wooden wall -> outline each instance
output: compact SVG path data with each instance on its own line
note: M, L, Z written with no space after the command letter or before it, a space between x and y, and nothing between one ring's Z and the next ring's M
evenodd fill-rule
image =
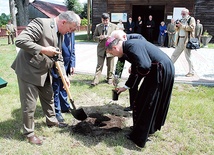
M101 23L101 17L102 13L104 13L108 12L107 9L107 0L92 0L92 32L94 32L95 28L96 25L100 23Z
M160 5L165 6L164 15L164 21L169 22L169 20L167 20L167 15L173 15L173 8L176 7L185 7L190 10L190 15L196 18L196 19L200 19L204 27L204 29L207 29L210 34L214 36L214 0L93 0L92 3L92 10L93 8L92 15L92 32L94 31L95 25L101 22L101 15L103 12L114 13L119 13L124 12L128 14L128 16L132 16L132 6L135 5ZM213 36L212 42L214 42L214 38Z
M203 24L204 30L207 30L209 34L213 36L212 40L211 41L213 44L214 42L214 0L196 0L195 5L195 12L194 17L195 15L196 20L199 19L200 19L202 26Z
M173 13L173 7L184 7L188 8L192 13L194 10L194 6L195 0L189 0L184 2L184 0L93 0L92 3L92 21L93 23L92 30L96 24L100 23L101 14L104 12L113 13L127 12L128 16L132 16L132 6L135 5L164 5L165 7L165 20L167 16L168 15L172 15Z

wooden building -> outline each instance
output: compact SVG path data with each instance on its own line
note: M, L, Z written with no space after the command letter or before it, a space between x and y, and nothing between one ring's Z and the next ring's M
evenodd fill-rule
M65 5L61 5L47 2L36 0L32 1L34 2L29 3L28 10L29 8L29 22L35 18L39 17L40 18L53 18L60 14L60 13L68 10L66 6ZM23 25L17 21L17 26L18 24L17 30L17 34L20 34L23 29L25 29L25 26L21 26Z
M92 0L92 31L94 31L96 24L101 23L101 15L104 11L111 15L111 20L113 23L117 23L114 19L113 21L114 14L117 15L120 13L124 14L128 17L132 17L133 21L137 21L138 16L141 16L144 26L147 20L149 15L152 15L155 22L155 31L154 36L155 34L157 40L159 30L159 26L161 21L165 21L166 24L169 23L171 18L173 18L176 20L177 17L179 17L182 8L186 8L190 10L190 15L200 20L204 27L204 30L207 30L210 34L214 36L214 0L190 0L186 1L182 0ZM145 26L143 28L143 35L145 35ZM127 23L124 21L124 25ZM212 43L214 40L213 36Z
M65 5L61 5L47 2L36 0L31 3L29 3L29 8L28 6L29 12L29 20L31 21L33 19L38 17L43 18L51 18L55 17L60 14L60 13L68 10L66 6Z

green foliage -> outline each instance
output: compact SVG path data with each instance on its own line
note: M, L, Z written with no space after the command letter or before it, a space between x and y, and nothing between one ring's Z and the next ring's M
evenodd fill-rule
M214 44L213 43L209 43L211 44L208 44L208 48L213 49L214 49Z
M2 13L0 17L0 27L2 27L2 26L7 24L8 20L10 19L10 15L6 15L5 13Z
M87 34L83 34L75 36L75 42L83 42L88 41L88 38ZM90 34L90 38L89 42L94 42L94 39L93 41L92 37L93 39L92 34Z
M66 0L66 3L68 10L71 10L80 15L81 14L83 10L83 6L80 4L78 0Z
M87 26L88 24L88 20L85 18L84 17L81 21L81 26Z
M85 5L83 6L83 10L81 14L82 18L87 18L87 10L88 4L86 3L82 5ZM90 10L90 16L91 14L91 8Z
M80 1L76 0L66 0L66 4L68 9L71 10L72 10L81 16L82 19L87 18L87 10L88 4L86 3L82 4L78 2ZM90 10L90 16L91 14L91 8Z
M211 37L211 36L206 29L203 34L203 36Z
M115 71L116 73L115 74L111 72L111 74L112 74L114 78L113 79L113 83L115 90L117 88L119 83L120 83L121 76L124 65L124 63L121 63L119 60L116 65L116 70Z

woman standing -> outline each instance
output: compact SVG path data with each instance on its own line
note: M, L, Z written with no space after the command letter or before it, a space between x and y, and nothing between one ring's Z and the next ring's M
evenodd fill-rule
M158 42L161 47L164 47L165 40L167 31L167 26L166 28L165 22L162 21L160 27L159 25L159 30L160 32L159 33Z
M120 21L119 19L119 23L117 25L117 29L122 30L124 30L125 29L123 24L121 19Z

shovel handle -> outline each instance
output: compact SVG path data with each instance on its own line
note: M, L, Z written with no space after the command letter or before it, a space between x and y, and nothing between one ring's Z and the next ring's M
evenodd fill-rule
M62 80L64 86L66 90L68 96L72 105L73 109L77 109L76 108L74 104L74 101L72 99L71 92L70 94L69 88L64 77L60 66L58 61L55 61L55 64L58 70L60 76Z

